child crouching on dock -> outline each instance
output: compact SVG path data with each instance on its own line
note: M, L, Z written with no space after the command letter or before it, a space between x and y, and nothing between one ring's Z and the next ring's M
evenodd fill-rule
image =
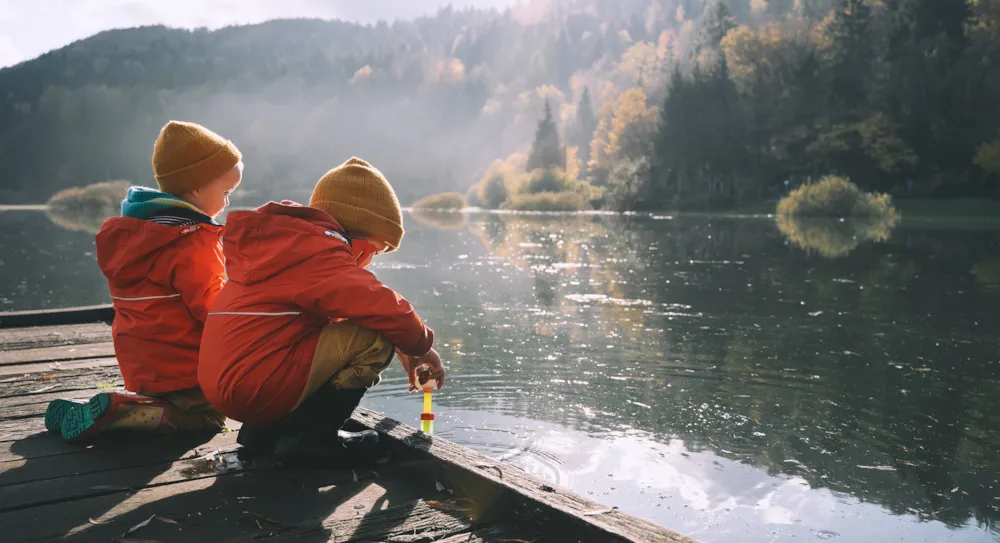
M106 430L120 429L177 432L222 429L226 419L211 407L198 387L197 370L203 327L208 311L225 282L225 270L220 238L223 227L214 220L229 203L229 195L242 182L242 155L232 142L197 124L172 121L163 127L154 146L152 161L159 190L132 186L122 204L122 216L107 220L96 237L97 261L107 278L115 311L112 332L116 357L129 394L104 391L85 402L58 399L49 404L46 414L46 428L69 441L85 441Z
M288 458L360 459L370 454L379 437L375 432L348 433L341 430L368 389L380 381L380 375L397 352L414 388L413 367L426 363L440 383L446 373L433 346L434 335L404 298L383 284L366 268L375 256L397 249L403 236L402 213L394 191L381 172L363 160L353 158L321 177L307 207L291 202L269 203L253 211L233 212L228 218L224 241L228 280L207 318L199 367L199 381L206 396L221 413L244 423L238 438L245 456Z

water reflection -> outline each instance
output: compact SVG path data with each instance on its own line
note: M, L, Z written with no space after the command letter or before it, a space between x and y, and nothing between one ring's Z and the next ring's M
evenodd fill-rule
M827 258L835 258L846 256L860 244L866 242L883 242L889 239L898 221L898 217L859 217L847 219L832 219L810 218L780 215L775 219L779 229L793 245L808 252L815 252Z
M453 211L414 209L410 214L412 218L420 224L441 230L460 230L466 227L467 222L465 213Z
M542 217L490 215L472 218L469 229L478 245L431 231L415 233L424 252L440 246L431 293L414 286L418 278L390 277L414 289L416 306L433 308L429 318L450 336L465 338L460 348L445 347L455 372L455 385L439 402L449 410L463 411L480 428L497 428L485 413L573 428L606 443L622 443L622 432L642 434L642 450L677 446L688 455L703 454L699 484L720 485L707 498L677 497L694 482L674 483L670 492L655 491L650 499L689 509L682 516L633 497L645 484L671 471L670 462L633 451L636 476L625 477L620 455L612 477L583 484L625 487L639 512L678 529L697 526L705 540L723 540L723 532L758 542L777 525L788 535L853 534L850 541L881 540L872 534L908 533L913 540L955 537L964 540L991 539L1000 504L998 396L997 287L983 278L1000 239L995 232L939 232L907 230L904 238L881 245L858 245L838 260L817 259L787 246L769 221L679 219L659 221L600 216ZM562 462L555 466L533 451L547 443L531 434L531 448L518 460L580 487L581 466L598 461L548 448ZM373 401L404 418L411 413L376 396ZM869 519L862 530L847 520L856 515ZM378 393L399 400L394 388ZM500 441L517 451L517 440ZM808 508L825 507L826 515Z

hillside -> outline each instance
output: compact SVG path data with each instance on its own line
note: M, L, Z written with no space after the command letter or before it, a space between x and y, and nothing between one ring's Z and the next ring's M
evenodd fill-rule
M364 156L385 171L406 203L435 192L465 191L497 160L528 149L547 100L574 162L572 170L613 188L628 178L628 190L610 190L609 201L657 205L680 197L761 197L779 188L784 179L846 171L862 183L895 190L909 177L923 193L989 194L1000 171L1000 144L989 146L996 133L997 70L984 68L997 57L995 0L975 0L950 11L929 0L739 0L536 0L506 12L446 9L418 20L366 26L336 21L288 20L209 31L151 27L108 31L0 72L0 203L44 201L59 189L115 178L151 184L150 148L160 126L169 118L196 120L234 140L245 154L247 201L287 197L303 199L318 176L350 155ZM858 18L845 17L853 5L867 7ZM895 87L883 73L901 81Z

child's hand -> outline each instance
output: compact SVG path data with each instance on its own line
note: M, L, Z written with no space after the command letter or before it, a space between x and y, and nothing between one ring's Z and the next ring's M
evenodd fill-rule
M415 369L422 365L427 365L430 370L431 375L437 382L437 388L441 389L444 381L446 372L440 357L436 350L431 349L427 354L421 357L411 357L397 350L397 354L403 367L406 372L408 377L409 391L419 390L416 380Z
M446 371L439 355L435 349L431 349L427 354L417 359L417 363L414 367L421 365L426 365L430 368L431 377L437 381L437 389L441 389L445 379Z

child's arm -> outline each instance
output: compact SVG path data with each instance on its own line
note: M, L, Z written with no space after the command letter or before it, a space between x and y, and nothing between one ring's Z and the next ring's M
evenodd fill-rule
M402 352L414 357L424 356L433 346L434 332L424 324L408 301L391 289L384 285L370 272L358 266L348 251L344 249L321 253L305 264L309 269L307 274L316 281L305 281L294 301L308 311L330 318L344 318L364 327L381 332Z
M225 279L225 269L223 253L216 236L194 233L186 240L188 244L173 261L172 284L177 290L191 314L200 322L205 323L208 311L224 285Z

